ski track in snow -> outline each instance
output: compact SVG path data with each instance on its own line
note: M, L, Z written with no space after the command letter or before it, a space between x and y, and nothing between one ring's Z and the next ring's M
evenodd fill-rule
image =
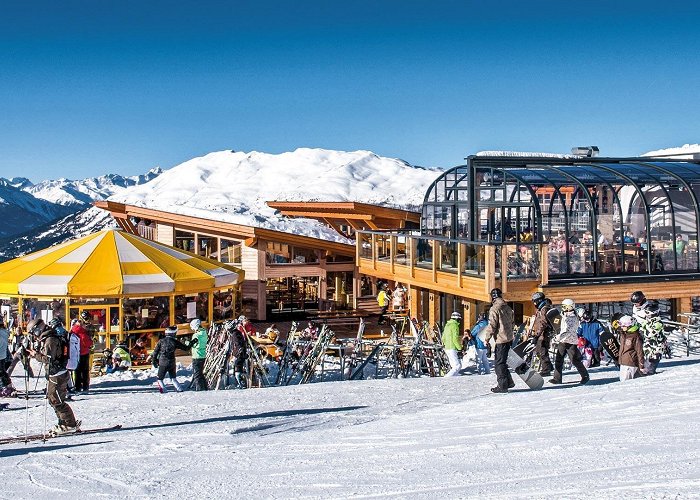
M589 385L550 386L532 393L516 378L516 390L504 396L489 393L496 377L471 375L449 379L412 378L323 383L242 391L221 391L157 394L152 371L94 378L91 393L71 403L84 428L123 424L122 431L0 446L0 473L5 478L2 498L57 498L86 494L107 498L206 498L437 498L700 498L700 402L697 397L700 357L665 359L658 375L621 384L613 367L594 368ZM2 436L23 434L25 421L24 400L7 400L23 411L3 412ZM43 428L43 398L30 398L29 430L35 433ZM13 379L16 386L25 384L20 366ZM576 372L566 372L565 381L578 380ZM48 422L53 425L55 416L49 407Z

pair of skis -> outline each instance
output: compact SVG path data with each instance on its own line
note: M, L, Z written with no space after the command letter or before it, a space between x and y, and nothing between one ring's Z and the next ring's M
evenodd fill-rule
M76 432L55 435L42 433L23 436L16 436L0 438L0 445L19 443L24 443L40 441L46 441L50 439L73 436L82 436L92 434L110 432L122 429L122 424L98 428L87 429Z

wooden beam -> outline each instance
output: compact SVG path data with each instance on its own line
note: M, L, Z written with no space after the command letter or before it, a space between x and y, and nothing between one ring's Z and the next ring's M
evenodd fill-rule
M342 230L339 224L333 221L333 219L325 218L321 219L328 225L331 227L342 236L347 237L348 237Z
M366 220L367 225L373 230L379 230L380 228L375 223L370 220Z

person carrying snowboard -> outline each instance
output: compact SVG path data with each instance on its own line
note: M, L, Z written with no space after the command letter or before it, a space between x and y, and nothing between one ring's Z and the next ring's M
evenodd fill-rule
M198 391L204 391L208 389L206 380L203 374L206 355L206 350L208 339L207 331L202 325L201 320L195 319L190 322L190 329L194 332L191 343L192 369L192 376L191 389Z
M495 393L507 393L509 389L514 387L515 384L509 371L507 364L508 355L514 338L513 327L514 316L513 311L508 305L502 297L502 292L500 288L495 288L490 291L492 303L489 313L489 318L485 333L486 341L489 342L492 337L495 341L496 345L494 355L494 368L497 378L497 386L490 390Z
M536 292L530 297L536 309L535 315L529 338L534 339L535 347L535 355L540 361L539 373L544 377L550 376L553 370L553 366L549 356L549 352L552 332L552 327L550 322L547 317L547 314L551 308L551 301L548 300L543 292Z
M176 378L176 349L187 350L190 348L190 344L185 344L176 339L177 326L168 326L165 330L165 335L157 344L153 352L149 357L152 361L154 367L158 369L157 382L160 393L166 393L167 391L164 382L165 375L169 376L172 383L175 388L176 392L182 392L182 388Z
M583 312L581 316L581 321L578 328L577 333L579 337L584 339L586 347L590 347L592 351L591 367L595 367L600 366L601 354L602 347L600 341L600 335L604 333L605 329L601 323L595 318L593 316L592 312L586 309Z
M460 376L461 362L459 355L463 348L460 331L460 326L461 314L456 311L451 314L451 318L446 323L442 335L442 340L446 354L448 358L451 368L445 375L445 377Z
M575 310L575 302L571 299L563 299L561 306L562 320L559 334L555 340L558 343L555 357L553 378L548 381L553 384L561 384L563 374L564 358L568 355L572 363L576 368L581 376L580 384L586 384L589 380L589 376L585 366L583 364L578 346L578 336L579 320Z
M30 346L27 351L33 357L46 365L47 381L46 396L58 419L58 423L51 429L50 434L57 435L78 432L80 422L76 420L72 408L66 403L69 373L66 367L69 357L69 343L66 335L61 335L44 323L40 317L28 322L27 331L39 339L39 350L35 350Z
M619 335L620 351L619 358L620 372L619 377L621 382L638 377L640 373L645 374L643 346L643 341L639 332L639 325L632 316L624 315L619 320Z

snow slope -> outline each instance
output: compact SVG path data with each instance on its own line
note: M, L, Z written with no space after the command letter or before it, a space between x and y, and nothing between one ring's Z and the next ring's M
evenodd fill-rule
M242 391L193 392L157 394L152 373L122 374L95 379L90 394L71 404L84 426L124 424L124 430L102 435L74 436L37 443L0 446L0 474L4 477L3 498L70 498L99 495L109 498L512 498L698 498L700 487L700 400L696 389L700 373L700 357L664 359L657 375L620 384L613 368L594 368L589 385L548 386L540 392L527 391L518 379L516 390L504 396L489 393L496 376L469 376L447 379L392 379L324 383ZM12 410L3 412L2 436L23 433L25 424L24 400L11 400ZM29 429L35 432L43 427L43 400L30 399ZM14 384L24 387L22 373L15 373ZM579 377L566 371L564 381L575 381Z
M111 197L110 200L177 213L298 234L348 243L333 230L314 220L285 218L266 205L266 201L351 201L378 204L399 208L416 209L421 205L428 185L439 175L440 170L415 167L401 160L382 157L367 151L349 152L302 148L294 151L275 155L267 153L222 151L192 159L168 170L152 181Z

